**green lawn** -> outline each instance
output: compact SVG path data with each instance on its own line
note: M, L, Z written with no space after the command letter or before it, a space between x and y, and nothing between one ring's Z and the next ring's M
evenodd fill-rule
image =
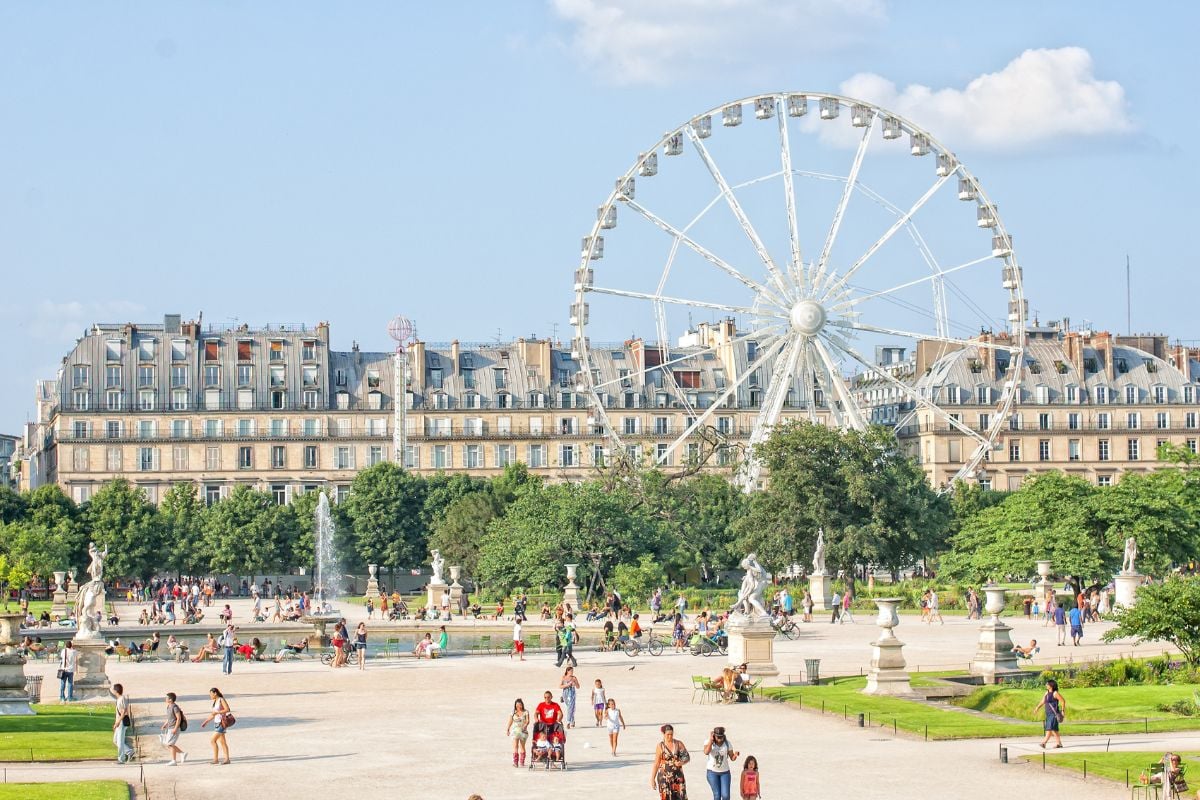
M115 758L115 748L112 742L113 705L56 705L34 704L35 716L0 716L0 761L66 761L108 759Z
M1062 693L1066 702L1067 719L1081 722L1138 719L1189 719L1179 715L1157 710L1158 705L1191 698L1200 686L1186 685L1142 685L1064 689ZM1033 710L1044 693L1042 689L1020 689L989 687L980 688L961 703L964 707L1023 720L1040 721L1044 715ZM1200 720L1195 727L1200 728Z
M969 707L1012 719L992 719L902 699L864 695L865 677L834 678L820 686L794 686L766 689L765 693L796 704L805 709L855 718L858 713L869 714L872 726L882 725L938 739L981 738L1005 738L1040 735L1042 731L1041 717L1031 713L1042 693L1038 690L982 688L963 704ZM1132 686L1066 690L1067 718L1062 727L1063 735L1086 735L1159 731L1200 730L1200 718L1179 716L1157 711L1154 707L1157 703L1191 696L1192 686ZM913 683L920 687L930 676L913 675Z
M62 800L66 798L73 800L130 800L129 784L121 781L80 781L78 782L22 783L4 784L0 785L0 800Z
M1149 774L1151 765L1159 762L1163 756L1163 751L1123 751L1119 752L1103 752L1060 754L1046 754L1046 764L1083 773L1085 760L1088 776L1098 776L1125 783L1127 771L1131 785L1136 782L1143 771ZM1184 765L1191 771L1200 769L1200 752L1186 751L1181 753ZM1040 761L1041 754L1033 754L1022 758L1035 762Z

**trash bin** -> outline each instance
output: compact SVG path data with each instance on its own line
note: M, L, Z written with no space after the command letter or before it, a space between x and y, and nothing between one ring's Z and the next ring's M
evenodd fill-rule
M43 676L27 676L25 682L25 687L30 703L41 703L41 695Z
M819 685L819 671L820 659L805 659L805 665L808 682L811 685Z

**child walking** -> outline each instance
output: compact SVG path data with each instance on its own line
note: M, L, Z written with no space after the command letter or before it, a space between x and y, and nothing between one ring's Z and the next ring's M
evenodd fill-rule
M606 699L605 690L600 679L596 679L594 687L592 691L592 701L595 717L595 724L598 728L603 725L606 705Z
M619 734L620 730L626 726L621 713L617 707L614 699L607 699L605 713L607 720L607 727L612 755L616 757Z
M740 795L743 800L758 800L761 796L761 782L757 760L754 756L747 756L743 763L743 770L740 777Z

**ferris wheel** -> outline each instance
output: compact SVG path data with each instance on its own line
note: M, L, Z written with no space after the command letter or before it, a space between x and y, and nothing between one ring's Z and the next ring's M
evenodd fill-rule
M742 410L746 425L720 426L719 434L747 442L750 450L738 480L751 487L759 475L754 449L785 416L862 430L876 420L899 426L917 424L954 435L960 444L958 477L971 478L995 443L1019 394L1027 305L1011 237L976 177L931 134L899 115L860 100L824 93L795 92L744 97L693 117L649 146L616 182L583 241L571 312L580 387L590 395L591 413L618 453L637 452L632 440L638 429L617 425L619 385L630 386L628 370L613 370L592 342L642 334L641 377L672 408L684 409L685 424L665 429L651 462L678 464L689 441L714 429L715 418ZM959 349L979 354L969 362L1016 366L1001 371L993 389L988 375L968 376L956 386L919 387L914 364L935 364ZM970 418L954 405L970 405Z

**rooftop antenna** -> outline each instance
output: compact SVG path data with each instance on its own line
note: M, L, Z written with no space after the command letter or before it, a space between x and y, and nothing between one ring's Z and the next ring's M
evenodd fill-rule
M496 331L495 339L497 346L503 343L502 333L500 328L498 327Z
M557 341L557 330L559 326L557 322L550 323L552 329L551 338L552 343Z
M1127 335L1132 335L1131 314L1131 264L1129 255L1127 253L1126 260L1127 297Z

